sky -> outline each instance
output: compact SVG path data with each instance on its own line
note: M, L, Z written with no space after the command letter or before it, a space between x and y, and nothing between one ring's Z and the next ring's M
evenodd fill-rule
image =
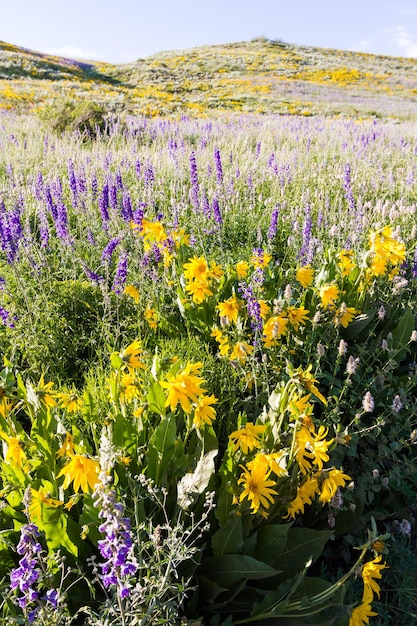
M0 40L37 51L73 58L91 59L115 63L127 63L166 50L181 50L198 46L247 41L259 37L301 45L359 51L390 56L417 57L417 0L199 0L70 0L0 0Z

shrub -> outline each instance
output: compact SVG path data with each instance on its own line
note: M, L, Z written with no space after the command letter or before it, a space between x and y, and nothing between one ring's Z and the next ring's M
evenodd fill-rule
M107 124L106 117L106 110L103 106L96 103L85 100L78 102L71 100L65 100L57 105L45 107L40 113L40 117L45 123L55 134L60 135L66 132L77 132L84 138L95 138L100 134L106 131Z

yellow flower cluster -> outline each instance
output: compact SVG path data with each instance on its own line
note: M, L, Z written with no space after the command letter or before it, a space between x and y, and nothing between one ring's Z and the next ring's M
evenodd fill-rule
M274 496L278 495L278 482L289 477L288 469L294 462L298 465L291 471L292 480L296 475L298 482L295 496L288 504L285 517L294 518L298 515L304 513L305 506L312 503L317 495L320 505L330 503L340 488L351 478L341 470L334 467L327 468L323 465L330 460L329 452L330 446L335 443L333 438L328 439L328 429L322 425L316 430L312 419L313 407L309 402L310 394L302 396L298 395L296 383L290 382L291 394L285 409L292 424L293 440L290 446L268 451L270 444L270 423L256 424L249 422L229 435L229 454L233 457L250 457L245 464L238 464L242 471L236 485L243 487L235 502L243 503L246 499L250 504L251 514L259 513L266 518L268 510L275 502ZM288 491L288 484L283 490Z
M372 233L369 238L370 250L370 260L368 270L369 278L382 276L389 273L391 277L397 273L399 265L404 262L406 257L405 250L405 244L400 242L392 236L392 227L385 227L380 231Z
M361 574L364 586L363 590L362 603L352 610L349 621L349 626L364 626L365 624L369 624L369 618L378 614L372 610L371 606L375 593L379 599L380 593L380 584L376 581L382 578L382 570L386 567L385 563L381 563L382 556L380 554L378 557L364 564L361 570Z
M165 406L169 406L171 411L174 411L179 403L184 413L189 414L193 413L193 424L198 430L206 424L210 426L216 417L216 412L212 405L216 404L219 400L213 395L207 395L206 390L200 386L206 381L199 375L203 364L200 362L195 364L189 363L177 373L173 374L167 374L167 380L160 382L161 387L167 390L167 395Z
M214 294L213 290L215 282L218 282L223 275L223 271L220 265L212 262L210 268L204 256L196 257L194 256L183 266L184 274L186 280L185 291L191 295L193 302L200 304L206 299Z
M144 251L147 252L155 247L159 250L162 258L164 267L169 267L174 259L175 253L182 244L189 245L189 235L185 234L184 229L174 229L167 233L163 224L159 221L152 221L144 218L139 226L132 221L131 227L134 231L138 232L143 239L144 245ZM132 297L136 298L136 294L130 293Z

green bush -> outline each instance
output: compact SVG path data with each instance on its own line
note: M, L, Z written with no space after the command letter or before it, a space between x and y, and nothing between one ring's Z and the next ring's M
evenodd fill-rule
M56 134L61 135L66 132L77 132L86 138L95 138L101 133L105 132L106 126L106 110L102 105L84 100L79 102L70 100L66 100L55 106L47 106L41 111L40 116L44 123Z

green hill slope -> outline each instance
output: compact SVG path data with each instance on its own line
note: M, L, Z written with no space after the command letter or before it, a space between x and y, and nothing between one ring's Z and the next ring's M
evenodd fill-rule
M159 53L130 64L116 65L71 60L42 54L0 42L0 108L23 111L32 110L62 98L89 99L106 105L111 110L152 115L192 114L203 115L227 112L344 115L361 117L372 116L417 119L417 59L391 57L294 45L261 39L250 41Z

